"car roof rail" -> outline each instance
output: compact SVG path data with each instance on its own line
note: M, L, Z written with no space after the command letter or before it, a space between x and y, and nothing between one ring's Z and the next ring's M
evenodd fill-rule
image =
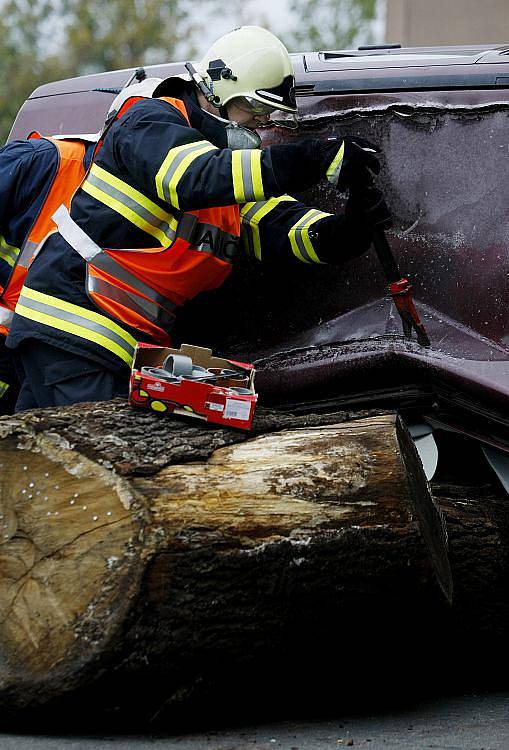
M378 50L397 49L401 49L402 46L401 43L390 43L386 44L364 45L358 47L358 51L371 51Z

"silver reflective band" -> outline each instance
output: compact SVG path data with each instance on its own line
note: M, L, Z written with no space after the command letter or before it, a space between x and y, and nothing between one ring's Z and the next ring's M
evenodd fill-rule
M28 268L33 259L34 259L44 244L46 237L43 241L39 242L34 242L27 239L22 246L21 252L18 261L18 265L24 268Z
M240 249L240 237L228 233L222 230L218 226L202 223L198 223L195 228L194 234L190 242L190 249L208 253L226 262L231 263L238 254Z
M167 298L157 292L124 267L99 247L73 220L63 205L52 217L63 237L87 263L91 262L95 267L102 270L133 288L130 292L120 289L114 285L92 275L87 271L87 292L99 294L121 304L166 330L173 325L177 305ZM145 296L140 297L135 292Z
M175 321L175 314L168 311L150 300L133 293L122 289L102 279L87 273L87 291L101 295L120 304L129 309L163 329L169 332Z
M254 186L251 162L251 154L249 150L245 150L241 152L242 176L243 174L244 188L245 202L256 201L257 197Z
M261 260L261 247L258 255L257 255L254 242L254 234L255 228L251 224L251 220L260 209L264 207L267 203L266 201L261 201L259 202L254 202L247 211L241 210L242 230L242 235L247 246L246 248L249 255L255 257ZM259 231L257 226L255 231Z
M65 206L61 206L55 213L52 218L55 222L62 237L88 262L93 261L94 265L135 287L141 292L160 304L164 304L167 298L159 295L135 276L125 269L99 247L76 223L69 214ZM239 237L230 234L213 225L198 222L197 217L192 214L183 214L178 225L177 236L191 244L192 249L209 253L228 262L239 252ZM144 248L124 250L117 252L136 253L144 253Z
M104 252L94 258L93 264L96 268L101 269L115 278L131 286L138 292L144 295L157 304L168 309L172 313L177 307L171 300L155 291L136 276L122 266L114 259Z
M10 328L12 321L14 313L6 308L0 306L0 325Z
M116 323L101 315L83 308L83 314L78 313L79 307L29 288L23 287L16 308L16 314L36 321L48 326L96 343L119 355L130 367L137 341L127 332L122 330ZM104 325L99 321L104 320Z
M289 230L289 235L291 247L293 252L299 260L309 263L322 263L317 255L310 237L309 232L310 227L316 222L331 215L316 209L311 209L301 217L297 223Z
M266 200L253 203L246 203L241 209L240 214L241 218L242 236L248 252L259 260L262 260L262 249L260 233L260 224L270 212L283 202L295 202L294 197L287 195L282 195L277 197Z
M145 206L114 186L105 181L94 171L91 170L87 178L87 183L99 189L118 202L153 228L159 230L167 239L170 244L174 241L176 234L175 230L171 227L167 221L160 218L150 211ZM110 208L114 209L114 205L109 204Z
M181 179L187 170L196 159L219 149L207 141L202 141L192 142L171 148L161 165L156 175L155 179L158 197L162 200L179 209L180 207L178 189L178 185Z
M52 219L56 224L61 235L85 260L90 261L103 251L76 223L70 216L66 207L62 204L53 215Z

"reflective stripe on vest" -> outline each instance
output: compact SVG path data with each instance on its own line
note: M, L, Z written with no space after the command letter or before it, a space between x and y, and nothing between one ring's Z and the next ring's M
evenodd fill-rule
M20 249L14 246L9 244L4 237L0 235L0 258L6 262L12 267L14 267L20 253Z
M116 355L131 367L137 341L130 334L108 318L100 314L24 286L22 290L15 310L16 314L47 326L93 342L105 348Z
M0 298L0 333L8 334L12 318L12 312L15 308L30 265L49 233L56 229L51 217L56 209L62 204L69 206L73 195L85 175L83 162L85 154L85 145L79 141L67 141L47 139L56 145L58 159L58 167L45 200L33 224L31 229L16 256L10 278Z
M2 398L5 394L9 388L10 386L9 384L5 382L0 380L0 398Z
M166 309L157 305L144 297L125 290L94 274L89 266L87 277L87 290L94 295L99 295L107 299L111 300L136 313L141 317L147 319L159 327L169 330L173 326L175 319L175 314L167 311Z
M98 294L115 301L141 315L160 328L167 330L174 321L177 304L167 297L163 296L119 263L115 259L92 240L71 217L65 207L61 206L52 217L61 235L89 265L89 272L87 276L87 292ZM197 245L189 244L192 249L220 256L225 261L230 263L238 251L238 238L225 232L212 225L198 224L195 216L186 214L182 217L183 231L177 234L192 244L192 236L196 236ZM114 284L98 277L96 269L102 270L114 279L128 285L131 289L114 292Z
M60 234L87 263L94 265L88 267L86 288L88 293L97 294L117 302L146 318L159 327L166 329L174 322L177 305L170 300L154 290L140 279L118 263L95 243L76 223L70 216L65 207L61 206L53 217ZM121 290L109 281L94 274L94 267L104 271L112 277L130 286L131 290Z

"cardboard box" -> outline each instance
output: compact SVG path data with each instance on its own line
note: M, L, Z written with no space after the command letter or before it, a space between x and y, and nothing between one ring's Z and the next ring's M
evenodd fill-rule
M184 344L178 349L169 348L139 343L136 349L130 381L129 402L137 407L148 408L160 413L179 414L197 418L213 423L250 430L258 396L254 389L254 379L255 371L252 365L213 356L210 349ZM141 372L144 367L161 367L169 354L190 356L194 364L208 369L213 368L219 370L228 369L235 370L239 377L217 381L213 383L180 378L176 383ZM240 385L250 392L240 394L232 388Z

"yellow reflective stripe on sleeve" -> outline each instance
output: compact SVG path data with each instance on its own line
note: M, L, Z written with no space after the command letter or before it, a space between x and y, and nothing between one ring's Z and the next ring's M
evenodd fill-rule
M96 199L121 215L140 229L154 237L164 246L172 243L175 239L178 222L174 217L140 192L114 175L94 164L82 186L83 190Z
M240 212L242 229L252 234L246 236L245 231L243 236L247 239L248 247L248 251L252 253L260 261L262 252L260 236L259 225L260 220L282 202L296 201L296 199L288 195L284 195L259 202L251 202L246 204L242 207Z
M250 150L251 158L251 169L253 193L253 197L248 199L261 201L265 199L265 194L264 194L262 177L261 166L261 151L256 149Z
M235 199L238 203L245 203L246 199L244 191L244 186L242 174L242 154L240 150L234 150L232 153L232 171L234 195Z
M252 201L264 201L265 197L262 178L261 165L262 151L258 149L240 149L232 151L232 175L234 196L237 203L244 203Z
M345 145L344 141L343 141L334 159L331 163L326 173L326 176L329 182L335 184L338 182L339 176L342 166L344 155Z
M10 386L9 384L5 382L0 380L0 398L2 398L5 394L9 388Z
M299 220L289 231L289 237L292 250L295 256L300 260L307 263L322 263L315 252L309 233L309 229L313 224L321 219L331 215L331 214L322 212L316 209L311 209L299 219Z
M158 197L179 209L180 205L177 189L178 184L182 177L194 160L203 155L212 151L216 151L219 149L207 141L198 141L171 148L161 165L157 173L155 178L157 193Z
M137 342L130 334L113 321L98 313L24 286L15 310L15 314L93 342L106 349L119 357L130 367L132 363L135 349Z
M15 264L17 259L20 252L20 249L7 243L4 237L0 235L0 258L7 262L12 268Z

